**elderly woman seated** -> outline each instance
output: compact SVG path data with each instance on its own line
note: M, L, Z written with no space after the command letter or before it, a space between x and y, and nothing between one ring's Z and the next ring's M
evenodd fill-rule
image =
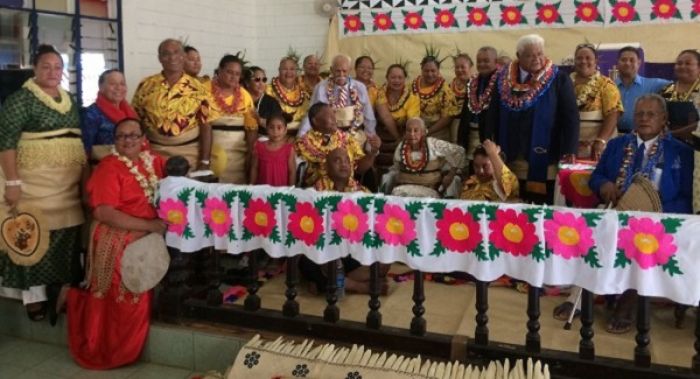
M394 154L394 163L389 173L385 175L382 184L385 193L390 193L397 196L428 197L455 197L460 191L460 179L457 175L466 165L465 151L463 147L432 137L427 137L427 128L422 118L414 117L407 121L404 139L397 147Z
M641 176L649 180L660 196L662 213L691 213L693 159L692 149L664 131L669 121L664 99L657 94L646 94L636 100L633 116L635 132L612 139L607 145L597 166L591 176L589 183L591 190L597 194L604 204L617 205L623 194L627 191L635 176ZM628 290L619 298L614 312L607 326L607 331L611 333L624 333L630 330L634 321L634 312L637 295L635 290ZM570 299L554 309L554 318L565 319L565 315L571 312L574 302ZM682 312L678 311L676 316L682 316Z

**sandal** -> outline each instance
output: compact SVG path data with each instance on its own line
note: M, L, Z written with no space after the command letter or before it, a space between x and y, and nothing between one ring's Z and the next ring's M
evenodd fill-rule
M32 321L38 322L44 320L46 316L47 312L47 306L46 302L40 302L42 303L32 303L25 306L28 318ZM32 306L35 304L39 304L38 308L32 309L28 306Z
M609 321L606 327L606 332L613 334L623 334L627 333L632 330L632 328L634 321L633 319L619 317L613 316Z
M553 311L553 318L559 321L568 321L571 313L574 307L573 303L569 301L565 301L565 302L555 307ZM579 317L581 312L578 308L574 312L574 318Z

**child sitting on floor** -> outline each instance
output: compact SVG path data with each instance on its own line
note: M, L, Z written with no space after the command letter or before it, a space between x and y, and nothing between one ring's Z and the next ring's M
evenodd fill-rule
M504 163L501 154L500 147L490 140L486 139L483 144L475 149L472 163L474 174L464 182L460 198L465 200L482 201L491 201L512 202L518 199L519 185L517 178Z

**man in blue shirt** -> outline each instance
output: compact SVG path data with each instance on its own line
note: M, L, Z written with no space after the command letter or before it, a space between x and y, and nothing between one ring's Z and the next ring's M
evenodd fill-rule
M670 81L658 78L648 78L638 75L638 71L640 66L640 56L637 48L630 46L626 46L619 50L618 55L618 62L619 78L615 80L622 98L624 112L618 121L618 133L628 133L632 131L634 127L633 122L633 110L636 99L642 95L650 93L659 93Z

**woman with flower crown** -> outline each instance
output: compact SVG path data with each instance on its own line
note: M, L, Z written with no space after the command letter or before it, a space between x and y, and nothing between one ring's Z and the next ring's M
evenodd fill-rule
M134 294L124 287L121 276L121 260L127 245L149 233L165 234L166 224L158 218L154 206L158 180L163 177L164 162L161 157L144 148L144 130L137 119L126 118L115 126L115 148L111 154L101 160L87 183L89 203L95 221L92 228L91 244L87 258L86 289L71 288L68 294L67 310L68 320L68 344L74 360L83 367L91 369L108 369L130 364L138 359L148 334L151 306L152 290L141 294Z
M428 135L432 137L447 141L451 141L451 125L453 118L459 114L460 110L457 106L455 96L447 83L440 73L440 66L441 60L438 59L437 54L428 49L427 55L421 60L421 75L414 79L412 86L412 92L419 97L421 113L420 117L424 120L428 130Z
M210 109L210 122L212 131L211 168L215 175L219 177L219 181L224 183L247 184L247 169L249 158L258 135L258 123L252 98L248 91L241 85L243 72L243 62L238 55L227 54L220 60L216 77L206 84L213 99Z
M0 195L7 207L32 206L42 212L46 222L41 226L50 230L48 250L41 260L32 266L22 266L14 264L5 253L0 253L0 295L22 299L30 319L37 321L45 319L47 308L54 316L56 307L47 306L47 285L51 288L59 288L63 284L73 282L79 274L79 237L84 218L80 200L80 179L86 164L86 156L80 136L78 106L61 86L64 64L60 54L52 46L40 45L33 58L34 76L25 82L22 88L7 98L0 112Z
M310 105L309 101L312 94L304 91L304 87L299 83L298 77L298 63L296 58L292 56L285 56L280 60L278 76L272 78L271 82L267 87L266 93L273 97L279 102L288 124L288 131L295 136L302 120L306 114Z
M574 58L574 71L571 75L574 86L580 118L580 131L577 158L597 161L606 145L608 140L616 135L618 117L624 112L620 93L615 83L607 77L602 75L597 69L598 57L597 51L592 44L581 44L576 47Z

